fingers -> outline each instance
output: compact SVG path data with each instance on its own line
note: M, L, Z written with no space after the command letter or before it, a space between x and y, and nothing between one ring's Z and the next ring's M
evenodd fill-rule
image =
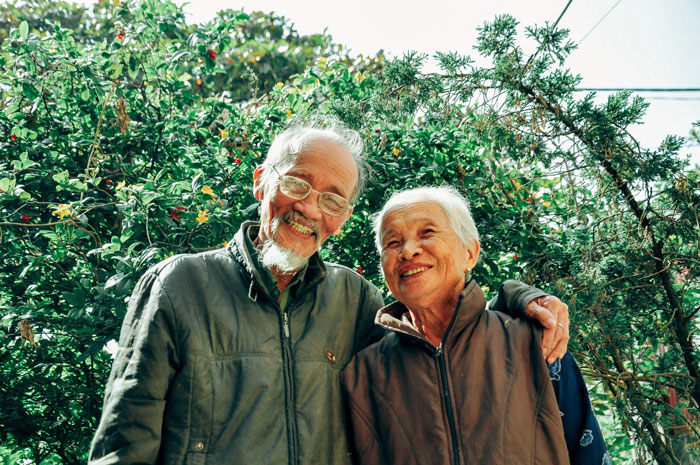
M569 324L568 319L565 324L561 323L557 323L557 334L555 337L557 341L555 347L544 357L547 359L547 363L553 363L557 359L561 359L566 354L569 338Z
M541 325L545 328L541 344L544 356L549 364L555 360L562 358L566 352L569 339L569 317L568 306L555 296L545 296L529 302L525 310L529 316L539 321Z

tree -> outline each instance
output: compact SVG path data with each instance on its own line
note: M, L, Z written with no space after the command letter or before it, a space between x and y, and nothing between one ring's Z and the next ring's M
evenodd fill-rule
M85 459L100 407L112 350L134 281L151 265L175 253L188 253L222 246L243 220L255 217L257 205L250 191L252 173L277 131L292 119L320 111L334 114L363 133L373 178L342 233L322 251L324 258L352 267L382 287L369 217L396 188L447 182L456 185L469 196L483 243L482 260L472 275L492 292L504 278L520 277L569 300L573 312L572 347L590 382L597 413L607 415L607 440L616 462L680 463L698 441L698 361L695 314L700 307L699 272L698 170L690 170L678 155L682 139L670 136L657 150L642 149L625 130L642 119L646 103L625 92L596 105L593 94L577 100L573 92L579 80L562 66L573 46L563 32L549 26L526 28L526 37L537 42L537 52L530 58L522 52L515 19L504 16L481 28L477 50L492 62L484 68L457 54L437 54L443 72L425 75L421 70L425 57L413 54L388 62L381 57L351 59L327 35L299 36L285 19L269 14L224 11L206 25L186 26L182 11L170 2L100 3L89 9L36 0L29 11L0 6L13 14L0 54L0 185L0 306L2 313L0 336L0 448L11 462L78 463ZM21 342L33 330L36 347Z

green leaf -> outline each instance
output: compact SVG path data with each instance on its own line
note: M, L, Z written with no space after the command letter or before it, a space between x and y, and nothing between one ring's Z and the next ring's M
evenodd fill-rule
M14 188L16 181L13 179L7 178L4 178L0 179L0 190L4 192L8 192L12 190Z
M28 30L29 30L27 21L23 21L20 23L19 30L21 38L26 39L28 35Z

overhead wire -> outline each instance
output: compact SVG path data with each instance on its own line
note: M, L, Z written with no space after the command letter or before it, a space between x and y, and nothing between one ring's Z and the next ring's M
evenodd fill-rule
M573 1L574 0L569 0L566 5L557 18L552 27L552 30L554 30ZM536 56L540 51L546 44L545 42L540 45L537 49L529 58L525 66L525 70L527 70L532 62Z
M622 0L618 0L594 25L578 42L579 45L594 31L611 12L620 4Z
M613 87L587 88L581 87L583 88L577 88L576 91L590 91L613 92L623 91L626 90L636 92L700 92L700 88L645 88L623 87Z

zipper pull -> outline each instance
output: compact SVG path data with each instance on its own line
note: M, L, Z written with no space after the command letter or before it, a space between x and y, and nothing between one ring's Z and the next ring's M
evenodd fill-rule
M290 339L289 322L288 314L285 310L285 312L283 312L283 324L284 334L287 339Z
M442 354L442 343L440 346L436 348L435 353L436 357L440 357Z

